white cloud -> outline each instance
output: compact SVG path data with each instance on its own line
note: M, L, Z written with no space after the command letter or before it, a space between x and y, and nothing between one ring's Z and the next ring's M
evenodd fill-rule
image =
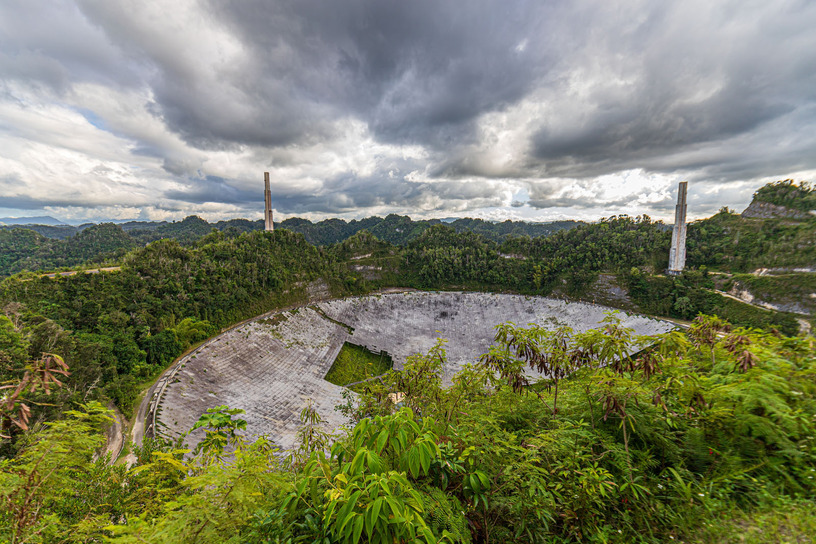
M395 212L423 217L467 215L496 219L590 219L623 213L671 220L677 181L690 180L690 217L705 216L724 206L742 209L761 183L783 178L814 179L816 138L816 5L792 1L747 4L734 2L534 4L485 3L479 10L443 0L382 4L373 0L342 1L331 5L305 0L290 4L251 0L230 4L189 0L167 0L9 2L0 23L0 208L28 212L40 209L75 220L104 218L259 217L262 173L269 170L280 215L360 217Z

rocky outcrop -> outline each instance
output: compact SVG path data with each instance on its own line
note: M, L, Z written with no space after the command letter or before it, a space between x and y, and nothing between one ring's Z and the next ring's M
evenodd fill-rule
M798 267L794 268L788 267L775 267L771 268L759 268L750 273L757 276L762 276L782 274L799 273L816 273L816 267Z
M814 216L813 212L809 213L761 201L754 200L742 213L742 217L749 218L761 218L765 219L776 218L799 219L807 219Z
M772 302L759 298L749 291L748 288L737 282L736 282L727 293L721 291L717 291L719 294L733 298L754 306L774 311L794 313L802 315L811 315L813 313L809 307L808 301L800 300L776 300ZM816 293L811 293L808 298L816 299Z

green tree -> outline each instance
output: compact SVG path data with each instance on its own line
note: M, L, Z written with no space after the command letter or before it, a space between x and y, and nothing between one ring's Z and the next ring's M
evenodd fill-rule
M77 496L82 490L76 483L94 481L91 459L93 453L103 440L101 425L110 419L107 410L98 403L92 402L76 410L66 411L67 419L47 423L45 428L36 433L15 458L0 462L0 538L12 544L27 542L51 542L63 537L77 524L99 522L98 516L110 511L109 497L84 494L82 500Z

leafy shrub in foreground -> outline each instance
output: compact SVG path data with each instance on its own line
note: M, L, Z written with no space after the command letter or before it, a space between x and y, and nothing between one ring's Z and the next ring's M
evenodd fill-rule
M558 333L562 347L557 356L580 362L573 373L560 378L556 411L555 385L544 380L519 389L481 363L468 366L443 388L437 373L446 360L443 344L410 359L401 373L393 372L370 386L349 409L357 422L347 434L331 442L314 429L301 435L305 445L289 464L265 438L249 444L240 439L239 411L221 406L203 417L200 426L226 439L208 441L197 458L175 445L146 444L130 471L92 458L101 406L71 413L69 418L31 433L20 455L0 465L0 537L13 542L207 542L263 543L272 542L662 542L668 540L734 540L752 511L778 519L784 505L797 504L795 528L816 526L810 501L816 489L816 351L812 338L783 338L755 330L735 328L718 319L700 318L689 331L631 340L613 317L600 330L577 334ZM494 351L513 337L548 344L555 336L504 325ZM531 343L526 351L507 350L507 356L527 365L541 352ZM635 342L649 346L634 358L612 354L630 352ZM38 509L22 511L27 495L36 501ZM393 405L396 391L404 394L403 407ZM228 457L221 448L230 441L233 449ZM320 424L306 413L307 427Z

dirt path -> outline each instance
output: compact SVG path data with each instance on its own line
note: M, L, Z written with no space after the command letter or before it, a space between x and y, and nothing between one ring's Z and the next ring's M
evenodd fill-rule
M114 267L106 267L94 269L78 270L58 272L42 274L41 277L47 277L54 278L58 276L71 276L75 275L79 273L91 274L95 274L103 272L110 272L119 271L122 267L116 266Z
M104 458L110 455L110 464L114 464L123 450L125 443L124 431L127 427L127 421L122 413L116 407L111 401L106 407L112 412L113 417L109 426L104 430L105 438L105 445L103 449L94 455L94 459Z
M756 308L765 311L770 312L775 311L774 309L765 307L755 304L746 301L738 297L723 291L715 289L710 289L709 291L716 293L722 296L739 302Z
M107 407L113 411L114 419L106 433L106 446L102 456L111 455L111 463L115 462L123 450L125 443L125 439L124 432L127 427L127 422L122 413L111 402Z
M133 423L129 436L131 444L136 445L141 445L145 432L145 420L150 409L150 405L156 391L162 382L162 378L176 366L174 362L145 393L134 416ZM127 466L132 466L137 460L135 454L131 451L124 459Z

